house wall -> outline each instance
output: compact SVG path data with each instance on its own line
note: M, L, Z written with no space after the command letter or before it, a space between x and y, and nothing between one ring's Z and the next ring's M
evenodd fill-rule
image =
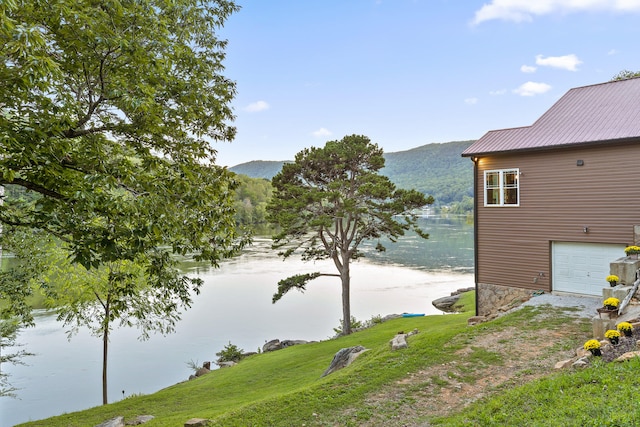
M532 290L551 291L551 241L597 243L634 244L634 226L640 225L640 176L636 175L640 150L640 140L635 143L588 146L532 152L519 152L477 158L477 213L476 222L477 243L476 284L504 286ZM520 207L484 207L484 170L520 168ZM577 166L577 160L583 160L584 166ZM583 231L586 225L588 232Z

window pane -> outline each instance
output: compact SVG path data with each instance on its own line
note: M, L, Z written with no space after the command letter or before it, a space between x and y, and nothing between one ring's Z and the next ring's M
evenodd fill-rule
M499 200L500 193L499 189L487 189L486 192L486 204L489 205L499 205L500 203L500 198Z
M499 172L488 172L487 171L485 180L486 188L497 188L500 186L499 177Z
M504 204L507 205L517 205L518 203L518 189L516 188L505 188L504 195Z
M517 181L518 177L516 171L507 171L503 173L504 179L504 183L505 187L516 187L517 185Z

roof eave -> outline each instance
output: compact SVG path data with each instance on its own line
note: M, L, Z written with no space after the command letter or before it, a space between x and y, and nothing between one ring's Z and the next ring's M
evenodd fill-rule
M628 137L611 140L602 140L573 143L560 144L548 146L530 147L509 150L489 151L482 151L468 153L464 152L460 155L463 157L476 157L485 156L506 154L520 152L532 152L581 147L588 147L609 144L620 144L636 142L640 141L640 136L635 136L633 137Z

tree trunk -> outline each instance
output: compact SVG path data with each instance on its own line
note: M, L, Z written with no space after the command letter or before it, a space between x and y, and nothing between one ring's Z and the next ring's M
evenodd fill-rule
M350 302L350 274L349 257L343 259L343 267L341 271L342 295L343 323L342 331L343 335L347 335L351 334L351 325Z
M108 404L107 381L108 342L109 334L109 309L108 304L105 308L105 317L103 335L103 356L102 379L102 385L103 405Z

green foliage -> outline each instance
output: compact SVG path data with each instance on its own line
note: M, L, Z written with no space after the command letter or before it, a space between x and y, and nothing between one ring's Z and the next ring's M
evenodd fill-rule
M361 328L365 325L364 324L363 322L356 319L355 316L351 316L350 322L351 328L356 330ZM333 329L333 330L337 336L343 335L342 334L342 325L344 324L343 319L339 319L339 326L334 328Z
M624 80L632 78L640 77L640 71L636 71L636 72L624 69L612 77L611 81L615 81Z
M156 268L163 264L158 250L193 254L213 263L239 249L233 227L233 189L236 185L230 172L214 165L215 153L209 140L229 140L236 130L227 124L233 117L229 102L235 94L235 84L221 75L225 41L216 37L216 31L237 7L231 2L222 0L200 4L185 0L175 2L99 3L67 0L45 1L17 0L3 3L1 10L0 43L3 47L0 65L0 141L0 185L12 185L23 188L30 197L6 199L0 210L0 223L42 230L66 242L72 259L88 268L119 260L134 260L139 254L156 257Z
M243 357L244 350L233 344L230 341L223 349L216 353L216 356L218 356L218 362L236 362L240 361Z
M296 289L302 292L306 291L306 284L310 281L320 276L320 273L315 272L315 273L300 274L296 275L283 279L278 282L278 291L273 295L272 299L272 303L274 303L281 299L288 292L293 289Z
M61 320L76 327L84 324L104 340L105 356L109 332L117 320L121 326L138 326L144 339L150 331L171 332L182 308L188 308L201 283L178 272L173 254L187 255L215 266L222 259L235 255L249 240L235 230L233 190L238 186L231 171L215 165L216 152L210 141L231 140L235 133L230 103L236 91L235 84L222 75L225 44L215 33L238 7L231 1L196 2L191 0L118 2L14 0L0 4L0 82L0 184L11 190L0 206L0 224L49 238L54 236L61 252L60 261L43 274L52 283L54 278L62 284L45 287L48 297L54 302ZM23 263L12 273L12 295L2 283L2 296L11 300L8 310L21 315L34 273L32 267Z
M249 227L253 227L267 223L266 216L266 207L272 193L272 187L271 182L265 179L261 179L251 178L245 175L237 175L236 179L238 186L235 190L235 200L234 204L236 224Z
M4 253L12 253L12 258L4 259L0 274L0 319L18 319L21 325L32 326L33 322L29 300L42 282L42 272L48 268L49 260L48 253L56 247L51 237L39 230L31 230L8 226L4 226L0 235L0 247Z
M353 330L360 330L364 328L368 328L374 326L383 322L382 315L376 315L371 317L371 319L364 321L360 321L355 318L355 316L351 316L351 320L350 323ZM337 337L342 335L342 325L344 324L343 319L339 319L339 327L332 328Z
M313 147L297 153L294 163L285 164L280 172L272 180L274 193L267 206L268 220L279 227L280 231L273 238L273 249L281 249L280 255L285 258L297 254L305 261L331 259L340 274L317 273L314 277L294 276L294 280L281 282L279 291L274 297L274 302L293 287L303 289L306 282L321 275L332 275L341 277L343 314L343 330L345 334L350 334L349 271L350 262L359 256L358 247L364 241L386 236L394 243L406 230L413 229L423 238L429 237L416 226L416 215L411 212L433 202L433 198L414 190L397 189L388 178L377 173L384 167L385 160L381 149L364 135L349 135L338 141L330 141L322 148Z
M388 176L395 185L401 188L410 188L433 196L438 206L442 206L461 201L464 196L473 197L473 165L469 159L461 157L461 153L474 141L456 141L443 144L429 144L406 151L386 154L386 167L380 171L383 175Z

